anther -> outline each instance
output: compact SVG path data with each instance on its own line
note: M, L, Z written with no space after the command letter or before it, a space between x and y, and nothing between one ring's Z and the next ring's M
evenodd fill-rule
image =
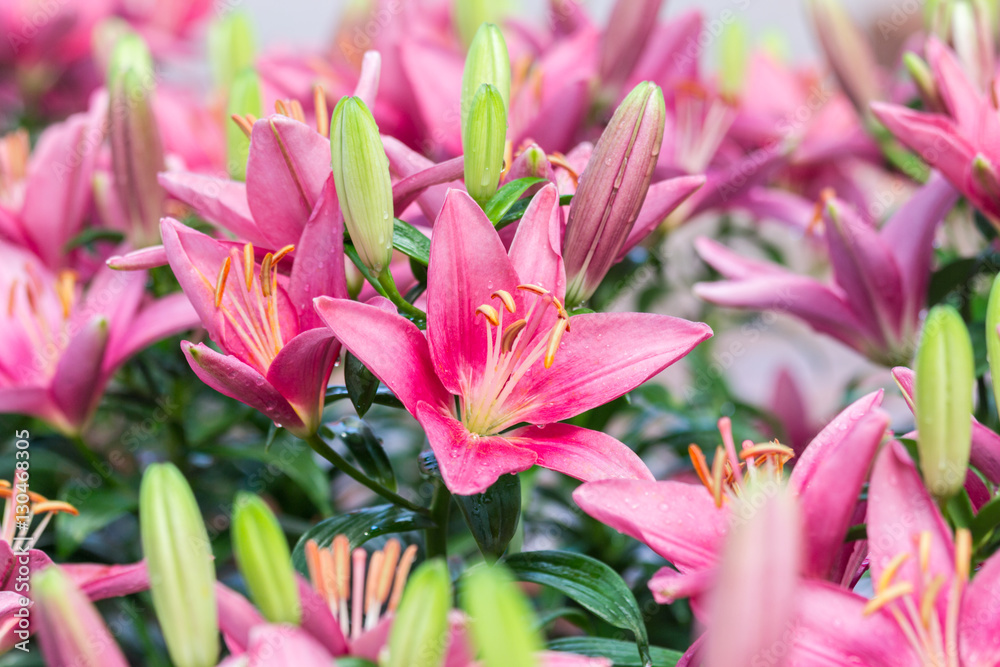
M932 537L930 531L925 530L919 534L918 541L919 566L921 572L927 572L929 568L930 555L932 543Z
M314 105L316 116L317 131L322 137L329 138L329 126L330 116L328 109L324 90L321 85L314 86Z
M69 269L64 269L59 272L56 285L56 291L61 303L64 320L69 317L75 297L75 288L77 277L77 273Z
M883 570L875 586L876 594L888 588L901 566L911 555L907 552L902 552L894 557Z
M869 616L890 603L904 596L909 595L913 592L914 588L912 582L900 582L889 587L868 601L863 610L864 616Z
M939 574L933 578L927 589L925 590L921 600L920 611L920 615L921 621L925 629L929 628L932 618L931 614L934 608L934 604L940 590L946 581L945 575Z
M482 315L494 326L499 326L499 315L496 309L486 303L478 307L475 312Z
M290 102L290 107L291 117L296 120L302 123L305 123L305 116L303 108L300 102L296 99L292 99Z
M49 500L44 502L36 503L32 506L33 513L37 515L49 512L53 513L57 513L61 512L73 515L79 515L79 511L72 505L63 501Z
M721 508L723 499L723 475L725 467L725 453L723 447L717 446L712 466L712 489L714 501L717 508Z
M703 485L711 491L711 474L705 457L700 447L692 443L688 448L688 452L692 462L695 471Z
M291 116L284 100L278 98L275 102L275 109L277 113L284 116L289 117Z
M404 552L397 569L391 597L387 608L389 612L394 612L399 605L408 575L417 554L417 545L410 545Z
M288 254L293 251L295 246L290 244L285 246L277 251L274 255L272 261L272 266L276 265L280 260Z
M491 298L498 298L502 301L504 306L509 313L514 313L516 309L516 305L512 296L510 293L504 290L497 290L491 294Z
M227 281L231 266L231 257L227 256L220 270L217 281L215 292L215 307L219 308L222 302Z
M262 261L259 277L262 294L266 297L270 297L272 293L271 288L271 272L273 257L272 253L267 253Z
M579 173L569 164L568 160L564 154L557 152L547 156L550 163L553 167L560 167L567 171L575 187L579 182Z
M537 295L542 296L549 294L550 292L542 287L537 285L529 284L521 284L517 286L517 289L527 291L533 293Z
M969 580L972 551L972 539L970 531L965 528L961 528L956 531L955 538L955 568L956 574L959 580L964 583Z
M246 117L234 114L230 116L232 120L240 129L244 133L248 139L251 137L252 129L252 123L250 123Z
M526 320L520 319L508 326L503 335L501 341L501 350L505 353L513 349L513 347L518 335L526 326Z
M777 442L754 444L741 450L740 457L744 460L761 455L765 455L774 454L785 457L790 458L794 457L794 450Z
M569 326L568 320L559 320L556 324L552 331L544 359L544 367L547 369L553 365L556 352L560 344L562 336Z
M254 252L252 244L248 243L244 245L244 277L247 289L248 292L252 290L254 269Z

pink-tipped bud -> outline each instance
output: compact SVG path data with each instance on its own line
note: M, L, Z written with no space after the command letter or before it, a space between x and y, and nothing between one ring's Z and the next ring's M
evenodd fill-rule
M665 105L661 89L653 83L643 82L638 85L620 105L597 143L591 158L583 172L569 211L563 253L567 276L567 305L575 306L589 298L613 264L634 224L645 199L662 142L665 117Z

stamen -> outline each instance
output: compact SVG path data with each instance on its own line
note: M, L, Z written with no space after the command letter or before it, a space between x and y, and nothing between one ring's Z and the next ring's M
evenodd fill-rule
M252 131L252 123L249 122L247 118L233 113L230 117L234 123L238 126L248 139L251 137Z
M740 457L744 460L762 455L776 454L790 458L794 457L794 450L775 441L767 443L754 444L748 447L744 447L740 453Z
M231 266L231 258L227 256L225 261L220 269L220 272L216 283L215 296L215 307L218 308L221 306L227 281Z
M32 513L36 515L46 513L55 513L62 512L76 516L80 513L74 506L64 501L50 500L36 503L32 506Z
M318 133L325 138L329 138L329 129L330 115L328 109L324 90L321 85L314 86L314 106L316 114L316 121Z
M378 583L381 579L382 569L384 562L384 552L380 550L372 554L365 585L365 619L364 626L367 631L374 627L378 619L377 598L377 593Z
M552 331L544 359L544 367L547 369L553 366L555 355L561 342L561 338L569 326L569 321L560 319L556 324Z
M296 120L304 124L305 122L305 116L303 108L300 102L296 99L292 99L290 102L290 107L291 117Z
M248 243L244 245L244 277L247 289L248 292L252 290L253 284L253 277L255 264L254 259L254 252L252 244Z
M501 352L506 353L511 351L518 335L525 327L527 323L525 319L520 319L508 326L503 335L501 342Z
M944 575L940 574L935 576L928 588L925 590L921 600L920 613L920 617L922 624L925 629L930 629L930 625L932 619L931 615L934 608L934 603L941 588L946 583L946 579Z
M295 246L290 244L285 246L277 251L274 255L272 261L272 266L277 264L280 260L288 254L293 251Z
M410 545L404 552L396 571L392 594L389 601L388 608L388 612L393 612L398 608L409 572L416 557L417 553L417 545Z
M912 594L914 589L912 582L900 582L887 588L868 601L863 610L864 616L869 616L882 608L888 604L902 597Z
M340 597L338 593L336 584L337 570L334 556L331 550L327 549L321 552L320 557L320 583L315 586L318 590L326 599L329 608L335 619L340 617Z
M742 471L739 463L740 461L736 451L732 430L732 424L730 418L723 417L718 420L717 426L721 435L732 474L735 482L742 485L743 481Z
M339 605L339 617L342 631L345 637L349 634L348 600L350 595L350 580L351 574L349 558L349 539L344 535L337 535L332 542L333 561L335 566L334 570L336 578L336 588Z
M569 163L565 155L559 152L555 152L547 156L550 163L553 167L561 167L568 173L575 187L577 187L579 183L579 174Z
M394 538L387 541L384 551L384 560L377 587L376 598L380 607L385 603L388 598L393 580L393 576L397 567L401 553L401 546L400 541Z
M695 471L703 485L710 491L712 490L711 477L711 473L704 455L700 447L692 443L688 448L688 452L692 462Z
M932 543L932 537L930 531L924 531L920 532L918 539L919 566L921 572L926 573L929 569L930 554Z
M64 269L59 272L56 285L56 291L61 303L64 320L69 317L75 298L75 288L77 277L77 273L69 269Z
M968 581L970 573L972 550L972 541L971 532L965 528L961 528L956 531L955 538L955 571L958 579L964 582Z
M284 116L289 117L291 116L284 100L278 98L275 102L275 109L277 113Z
M499 326L499 315L495 308L487 304L483 304L478 307L475 312L478 314L482 315L494 326Z
M266 298L272 296L271 287L271 266L273 258L272 253L267 253L262 261L259 275L262 295Z
M512 165L513 159L513 142L508 138L505 142L503 164L500 177L501 181L505 178Z
M363 617L363 611L362 606L364 602L365 571L367 555L365 550L357 547L352 554L352 580L353 587L351 605L351 638L356 639L361 633Z
M812 234L816 229L820 227L823 217L823 211L829 201L836 196L834 189L828 187L821 190L819 197L815 205L813 216L806 230L806 234Z
M721 508L723 499L723 475L725 464L725 454L722 447L718 446L713 460L712 471L712 489L714 501L717 508Z
M911 555L907 552L902 552L894 557L884 569L875 586L875 590L877 593L887 589L896 575L899 569L902 565Z
M542 296L549 294L550 292L542 287L537 285L529 284L521 284L517 286L517 289L527 291L533 293L537 295Z
M508 312L513 314L516 309L516 305L512 296L510 293L504 290L497 290L491 294L491 298L499 298Z
M324 580L321 563L320 549L316 540L310 539L305 546L305 552L307 568L310 580L313 584L314 588L321 592L324 590Z

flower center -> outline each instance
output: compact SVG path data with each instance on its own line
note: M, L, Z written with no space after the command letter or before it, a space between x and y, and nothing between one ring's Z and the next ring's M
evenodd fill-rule
M483 317L487 342L487 361L483 372L461 396L461 420L471 432L483 435L495 434L507 426L517 422L517 415L528 406L520 406L512 412L504 412L503 407L521 379L541 358L546 369L551 367L563 335L570 330L569 317L562 303L547 290L536 285L524 284L516 288L536 297L525 317L504 325L504 313L515 314L516 308L515 301L509 292L498 290L490 296L501 301L499 310L489 303L480 305L474 313ZM551 307L556 311L555 323L549 324L547 316Z
M675 98L676 131L675 162L689 173L703 173L713 159L735 118L735 113L732 107L722 99L712 94L696 82L686 82L679 85Z
M313 90L317 133L324 137L329 138L329 125L330 115L327 104L325 92L321 85L316 85ZM306 124L306 119L304 109L300 101L293 99L277 99L275 103L275 111L279 114ZM244 133L249 140L253 127L258 119L252 114L239 115L234 113L230 118Z
M35 367L50 376L55 370L59 357L58 353L64 349L69 339L66 327L77 297L77 272L67 269L61 270L56 277L54 285L50 285L43 281L34 266L30 263L25 264L24 279L16 279L11 283L8 294L7 315L9 320L17 319L35 351ZM60 306L58 314L52 312L50 289L54 291Z
M61 512L78 515L78 510L67 502L50 500L40 494L30 491L26 479L22 482L15 477L17 483L13 486L9 480L0 480L0 495L5 501L2 524L0 528L0 539L9 543L15 552L32 550L54 514ZM34 531L30 532L33 521L38 516L42 517Z
M233 248L221 267L215 286L215 305L244 346L260 370L266 374L271 363L284 345L278 307L278 289L276 265L286 255L293 250L294 246L286 246L275 253L266 253L258 272L255 265L253 245L247 243L243 250L243 279L236 277L230 283L229 276L232 265L240 262L239 253Z
M762 475L769 475L780 481L782 477L784 464L794 457L794 451L776 440L766 443L754 443L749 440L744 441L738 455L735 447L730 418L724 417L719 419L718 425L724 444L717 446L710 468L701 448L692 443L688 449L695 471L703 484L712 495L717 508L721 508L727 496L740 497L748 482L756 479Z
M357 548L351 552L348 537L342 534L335 537L329 547L320 547L314 539L306 543L306 556L309 575L315 589L326 601L333 616L339 623L345 637L355 639L364 631L374 628L382 618L394 612L398 606L411 568L417 554L417 545L410 545L402 552L400 541L394 538L387 541L384 549L374 552L369 560L365 549Z
M932 575L929 567L932 537L930 531L924 531L916 537L919 566L919 581L893 582L902 564L911 557L909 552L902 552L892 559L874 584L875 594L863 610L866 616L885 608L893 617L914 649L928 667L960 667L958 648L958 621L962 595L969 578L972 550L971 534L968 529L960 528L955 533L955 574L949 586L944 574ZM946 617L943 624L939 616L936 602L941 595L945 595L947 603Z

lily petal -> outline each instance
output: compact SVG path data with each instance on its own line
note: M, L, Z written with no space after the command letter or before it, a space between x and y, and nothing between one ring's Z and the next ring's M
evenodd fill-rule
M109 374L134 354L160 340L184 331L201 327L201 319L185 294L171 294L154 301L142 309L137 316L130 321L129 326L122 337L111 347L105 362L104 371Z
M243 182L187 172L167 172L159 174L158 179L162 187L173 197L185 203L209 221L256 245L269 246L266 236L255 221L247 201L247 186Z
M328 328L323 327L302 332L284 345L272 362L267 372L267 381L296 411L304 424L307 433L314 431L319 425L326 386L335 361L339 357L340 344Z
M320 296L343 298L348 297L345 274L343 236L343 219L340 211L332 174L328 179L318 202L297 242L289 283L289 297L299 310L300 325L303 330L324 326L313 306L313 299Z
M647 237L679 206L706 183L706 178L700 174L691 176L681 176L657 182L650 185L635 223L628 235L618 258L622 259L628 251Z
M109 335L109 327L107 318L98 315L85 324L83 328L74 335L60 357L51 386L53 399L72 429L78 429L85 425L101 396L104 383L101 371Z
M562 423L543 426L527 426L503 435L509 442L519 447L533 451L537 456L536 465L552 469L585 482L603 479L618 478L654 481L653 475L637 454L618 440L604 433Z
M538 285L552 292L560 299L564 298L566 286L565 270L560 252L563 218L556 186L550 183L541 189L532 199L519 224L509 251L510 260L521 282Z
M972 665L994 665L1000 663L1000 602L1000 556L994 555L986 561L964 593L960 615L959 630L959 646L963 664Z
M469 432L464 425L440 409L422 401L417 404L416 416L423 427L436 457L441 474L448 489L459 495L470 495L483 492L504 474L520 472L534 465L537 457L534 452L514 444L499 436L480 436Z

